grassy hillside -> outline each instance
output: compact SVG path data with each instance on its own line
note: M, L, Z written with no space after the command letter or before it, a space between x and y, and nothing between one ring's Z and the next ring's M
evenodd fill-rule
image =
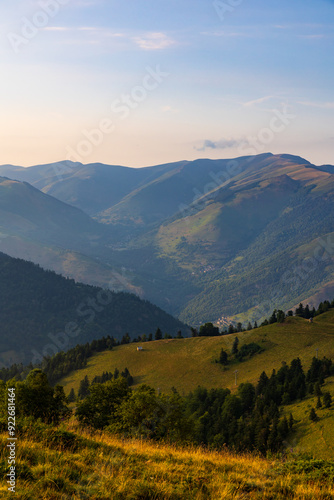
M294 461L268 460L246 455L235 455L226 451L212 452L196 447L179 447L138 440L119 439L103 433L90 433L79 430L74 421L56 430L41 424L34 424L22 429L18 435L17 458L17 486L15 497L22 500L65 500L69 499L112 500L197 500L212 499L237 500L241 499L272 500L320 500L334 498L333 475L333 462ZM7 458L7 435L3 432L0 436L1 448L0 457L1 471L5 473L4 463ZM4 482L0 486L1 498L9 498L14 495L8 492ZM307 472L302 471L307 467Z
M293 434L286 444L287 448L295 453L311 454L315 455L319 458L326 459L333 459L334 455L334 423L333 408L327 409L324 407L316 409L317 398L316 396L308 396L305 400L291 404L284 408L284 413L288 416L291 411L295 420L295 425ZM334 401L334 377L329 377L322 388L322 391L329 391ZM311 407L315 408L319 420L316 422L311 422L309 418Z
M279 369L284 361L288 363L299 356L306 371L319 348L318 357L328 356L334 359L334 311L330 311L315 318L312 324L304 319L296 317L287 318L283 324L278 323L239 334L228 335L221 337L205 337L156 341L142 344L143 351L137 352L137 344L130 344L117 347L114 350L97 354L90 359L86 368L71 374L61 381L68 394L72 386L77 391L80 381L87 374L90 380L96 375L101 375L103 371L123 370L126 366L133 376L135 385L145 383L164 392L170 392L172 387L185 394L200 385L209 388L218 387L235 388L235 370L238 369L238 383L247 382L256 383L262 371L270 375L273 369ZM244 362L233 362L225 368L214 361L219 358L221 347L230 352L235 336L239 336L240 346L252 342L258 343L265 351Z

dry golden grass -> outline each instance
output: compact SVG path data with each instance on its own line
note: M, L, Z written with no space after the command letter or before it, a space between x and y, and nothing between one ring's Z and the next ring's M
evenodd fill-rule
M92 433L78 429L77 422L73 419L62 429L73 433L72 444L77 446L73 448L53 443L44 426L33 427L18 438L17 446L18 473L16 498L24 500L47 499L63 500L72 499L112 500L139 499L176 500L225 499L256 499L260 500L279 499L315 500L334 498L334 488L332 479L324 477L316 479L301 472L290 472L280 460L270 460L250 455L238 455L225 451L210 451L194 446L189 447L155 443L137 439L123 439L103 433ZM2 446L2 461L6 458L6 435L2 434L0 439ZM1 498L10 498L4 483L0 490Z

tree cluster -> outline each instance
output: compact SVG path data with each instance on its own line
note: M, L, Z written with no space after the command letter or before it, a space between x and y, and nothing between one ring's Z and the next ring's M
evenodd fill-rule
M280 418L279 406L305 397L307 390L306 380L312 380L320 383L323 377L331 373L328 369L329 361L325 358L319 363L313 360L310 370L305 375L299 358L293 360L289 366L285 364L269 377L263 371L256 386L249 383L240 385L236 394L231 394L229 389L207 389L200 387L185 397L181 397L175 389L170 396L159 394L151 387L144 385L135 391L130 389L123 378L114 378L104 384L95 384L90 387L89 395L78 405L77 414L79 421L84 425L132 436L142 436L157 439L166 439L207 445L214 448L225 446L238 451L256 450L264 454L268 451L278 452L282 449L283 443L294 424L293 416ZM332 404L326 395L327 404Z
M113 373L111 372L103 372L103 374L99 376L95 376L90 383L87 374L80 382L78 392L78 399L81 400L88 396L90 393L90 388L95 384L103 384L111 380L116 380L120 377L124 378L127 382L128 386L131 386L133 383L133 378L127 367L121 372L116 368Z
M18 381L14 379L5 382L0 380L0 397L1 403L0 407L1 417L5 416L7 408L7 392L9 387L15 388L16 411L16 418L32 416L36 419L41 419L43 422L57 425L61 420L69 417L71 413L67 405L68 401L66 397L62 386L58 385L52 387L49 383L46 374L39 369L34 369L29 374L25 381Z

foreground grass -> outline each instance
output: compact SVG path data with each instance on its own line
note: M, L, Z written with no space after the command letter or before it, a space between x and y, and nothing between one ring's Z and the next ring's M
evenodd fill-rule
M179 447L132 439L122 439L102 433L90 433L79 429L73 420L57 430L37 423L21 429L17 444L18 473L16 498L24 500L46 499L65 500L69 499L116 500L155 499L159 500L240 499L278 500L289 499L311 500L316 499L334 499L334 462L326 462L307 460L282 461L273 459L269 460L249 455L237 455L224 451L218 452L208 451L198 447ZM7 457L6 442L7 434L1 434L1 471L4 478L4 464ZM10 498L6 485L3 481L0 491L0 498Z

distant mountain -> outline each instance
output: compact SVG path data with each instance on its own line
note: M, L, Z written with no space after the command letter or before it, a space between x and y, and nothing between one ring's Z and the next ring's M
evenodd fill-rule
M153 181L171 169L175 169L180 163L162 165L144 168L133 168L95 163L86 165L69 161L64 161L45 165L41 165L25 168L17 166L7 165L0 166L0 175L16 180L28 182L45 193L82 210L92 216L115 205L127 195L142 185ZM179 162L183 164L188 162Z
M32 232L30 242L30 258L44 266L74 276L85 282L105 285L104 272L116 270L118 286L138 293L189 323L199 324L210 320L222 325L232 319L247 321L248 317L259 320L276 307L287 309L302 300L319 297L334 284L331 237L334 232L334 166L316 166L299 156L265 154L228 160L207 160L186 161L138 169L98 164L87 165L65 162L25 169L9 166L0 167L0 174L23 179L64 202L74 205L94 218L87 220L87 230L77 232L75 226L67 245L63 243L60 250L44 246L39 253L40 242ZM12 255L15 249L7 244L11 239L0 239L0 249ZM12 232L12 238L21 233L17 223ZM52 243L60 241L55 231ZM7 197L3 206L11 202ZM21 239L15 248L21 248Z
M119 339L127 333L133 338L141 334L154 334L157 328L174 335L180 330L187 336L188 327L148 301L144 301L132 294L108 292L100 288L81 284L57 275L53 272L43 270L38 266L20 259L14 259L0 252L0 325L1 330L0 345L0 363L5 364L21 361L27 363L40 361L40 356L51 355L57 351L109 335Z
M96 222L80 210L40 191L26 182L14 181L7 178L0 178L0 251L15 257L26 259L74 279L94 285L107 286L111 281L115 290L124 290L140 294L141 290L130 284L127 274L123 272L121 266L114 262L109 254L108 245L110 231L106 231L105 226ZM101 256L105 257L102 263Z
M25 182L14 181L7 178L0 178L0 224L2 233L5 234L25 237L42 242L75 249L79 249L98 242L102 234L102 227L80 210L62 202L53 197L47 195Z

